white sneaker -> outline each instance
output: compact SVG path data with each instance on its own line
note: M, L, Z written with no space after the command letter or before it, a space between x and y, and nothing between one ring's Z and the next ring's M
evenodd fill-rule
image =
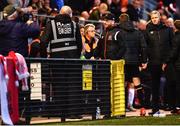
M166 117L166 114L164 113L160 113L162 112L158 111L152 115L154 116L152 117Z

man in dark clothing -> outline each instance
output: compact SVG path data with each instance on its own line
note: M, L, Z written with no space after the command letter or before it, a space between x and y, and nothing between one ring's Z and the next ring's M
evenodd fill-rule
M127 8L127 12L126 12L129 16L131 21L135 21L136 22L140 20L138 19L143 19L143 14L142 1L140 0L132 0L132 3L128 4Z
M4 8L4 13L6 16L4 20L0 21L0 54L7 56L10 51L14 51L21 54L26 57L28 56L28 38L38 37L36 36L38 36L40 32L40 29L36 22L30 21L29 21L26 23L17 21L18 15L17 11L16 10L13 5L9 5Z
M160 78L165 67L165 62L169 55L169 53L171 49L171 41L173 37L173 31L171 28L167 27L163 24L160 21L160 13L157 11L152 11L150 15L151 19L151 21L147 26L145 37L146 39L148 50L148 67L150 71L152 78L152 113L148 113L151 114L154 116L160 116L161 113L159 111L159 94L160 82Z
M127 87L130 92L126 93L129 94L133 94L134 84L133 80L138 77L139 79L139 66L146 67L147 60L146 47L147 46L143 35L139 30L136 30L132 22L133 21L129 21L129 16L126 14L121 14L120 17L120 22L119 29L120 27L119 35L121 39L120 39L125 45L126 51L123 57L125 60L125 79L127 83ZM128 109L129 109L133 111L135 110L132 105L132 101L134 100L130 101L128 99ZM131 98L129 97L130 100L133 97L133 96Z
M68 6L63 6L60 11L60 14L58 15L47 24L45 31L42 36L40 45L41 47L41 56L43 57L47 57L47 53L46 50L49 43L50 49L50 58L74 58L79 59L81 54L82 48L82 41L80 32L78 24L77 24L71 19L72 15L72 11L70 7ZM82 101L81 97L80 99L82 87L81 86L81 78L72 78L72 73L73 73L70 68L73 67L72 65L63 64L62 69L53 69L54 67L55 66L50 66L50 70L52 68L52 77L54 81L59 83L53 83L52 88L53 95L52 99L53 101L56 105L56 107L52 106L51 110L58 115L62 117L63 122L65 118L71 114L71 116L75 116L76 119L78 115L77 113L83 112L77 109L77 107ZM64 69L65 68L69 68L70 69ZM56 74L59 73L61 74Z
M176 83L172 84L171 88L170 86L169 88L171 89L171 93L170 98L172 107L171 105L172 108L173 106L171 113L176 113L180 114L180 110L177 110L176 107L180 107L180 77L179 79L180 75L180 20L176 20L175 23L174 23L177 30L175 33L175 35L172 42L172 49L170 55L170 56L166 62L169 64L173 63L175 67L176 79Z
M104 29L105 29L104 33L103 33L101 38L98 43L98 47L99 57L103 59L107 59L116 60L122 59L123 54L124 56L125 48L124 43L121 42L119 38L119 33L118 35L119 28L115 26L114 25L114 15L110 13L108 13L104 15L103 20L105 21L103 25L104 25Z
M71 19L72 15L72 11L70 7L68 6L63 6L61 10L60 9L60 14L55 17L56 18L52 20L47 23L46 28L41 38L41 56L43 57L47 57L47 55L46 48L48 47L48 43L50 46L50 57L55 58L80 58L81 53L82 49L82 43L81 36L78 24L77 24Z

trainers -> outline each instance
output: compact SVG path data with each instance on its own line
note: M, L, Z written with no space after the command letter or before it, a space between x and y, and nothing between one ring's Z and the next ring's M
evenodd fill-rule
M131 105L128 109L131 111L135 112L137 110L132 106Z
M151 116L156 117L166 117L166 114L162 113L159 111L158 111Z

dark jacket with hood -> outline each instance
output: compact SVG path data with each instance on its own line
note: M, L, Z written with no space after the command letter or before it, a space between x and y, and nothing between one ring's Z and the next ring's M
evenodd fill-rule
M26 57L28 56L28 38L38 37L37 36L39 35L40 31L40 29L36 22L29 25L25 23L21 22L5 20L1 20L3 21L0 21L0 54L7 56L9 52L10 51L14 51L21 54Z
M141 63L146 63L147 61L146 47L147 47L143 34L138 30L135 29L132 22L130 21L126 21L128 22L121 22L119 26L121 30L119 31L121 40L122 41L125 43L126 51L123 57L124 57L126 64L135 64L137 65Z
M62 14L55 16L55 19L53 19L47 23L46 28L41 38L41 44L40 42L41 48L41 57L47 57L47 49L49 43L50 49L50 57L55 58L80 58L81 53L82 49L82 41L80 32L79 27L74 21L72 21L70 16L65 14L61 15Z
M166 62L166 61L169 56L172 45L171 40L172 42L173 34L173 30L170 28L161 23L158 25L154 25L150 22L147 26L145 37L146 39L148 50L148 55L149 63L152 65L160 65Z

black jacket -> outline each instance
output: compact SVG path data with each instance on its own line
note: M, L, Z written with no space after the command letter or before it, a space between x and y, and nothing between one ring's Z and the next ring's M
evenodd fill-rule
M80 58L81 53L82 49L82 41L80 32L79 27L74 21L72 21L69 15L57 15L55 18L47 23L46 28L40 40L41 40L40 47L41 45L41 57L47 57L47 53L46 51L49 43L50 49L50 57L55 58ZM54 29L53 31L53 27L54 25ZM51 23L54 22L53 24Z
M176 69L180 70L180 31L177 31L173 39L172 44L172 50L171 51L169 60L166 62L171 62L175 65Z
M39 36L40 30L39 25L38 27L37 23L33 23L29 25L23 22L19 22L14 20L12 21L7 20L3 20L1 21L0 22L0 54L5 55L5 56L8 55L9 51L14 51L18 53L19 53L25 57L29 56L28 55L28 38L33 38Z
M168 27L161 23L158 25L154 25L151 23L150 22L147 26L145 37L146 39L148 50L148 59L150 64L153 65L160 65L166 62L166 61L169 56L172 45L173 31L172 29Z
M119 39L120 35L118 33L119 29L118 27L114 27L112 28L107 28L104 32L101 39L99 40L97 48L99 57L103 59L107 59L116 60L122 59L123 54L124 56L125 51L125 47L124 43Z
M126 64L135 64L146 63L147 61L146 47L147 47L144 37L144 36L141 31L135 29L132 22L130 21L128 22L120 23L119 27L120 27L121 30L119 31L120 33L121 42L122 41L125 43L126 51L123 57L124 57Z

